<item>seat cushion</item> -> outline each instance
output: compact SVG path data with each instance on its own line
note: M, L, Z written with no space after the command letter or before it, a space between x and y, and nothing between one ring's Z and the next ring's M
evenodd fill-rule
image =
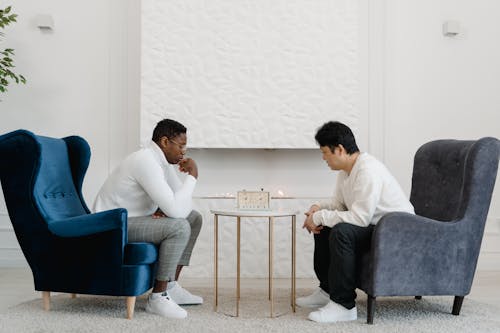
M124 264L129 265L133 265L150 264L154 263L157 259L158 253L157 249L155 245L151 243L141 242L135 242L126 244L125 249L125 255Z

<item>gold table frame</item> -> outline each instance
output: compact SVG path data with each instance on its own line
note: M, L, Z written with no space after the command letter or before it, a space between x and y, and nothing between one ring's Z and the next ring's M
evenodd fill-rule
M232 209L234 210L211 210L211 213L214 214L214 311L217 312L218 302L218 220L219 216L237 217L237 266L236 289L236 317L240 316L239 315L240 287L240 253L241 231L241 218L246 217L260 217L268 218L269 232L269 251L268 255L269 263L268 290L268 296L270 303L270 318L274 317L273 273L274 232L274 219L277 217L291 217L292 228L292 232L291 258L292 262L291 273L291 302L292 312L296 311L295 299L296 297L296 219L297 211L267 210L260 210L256 211Z

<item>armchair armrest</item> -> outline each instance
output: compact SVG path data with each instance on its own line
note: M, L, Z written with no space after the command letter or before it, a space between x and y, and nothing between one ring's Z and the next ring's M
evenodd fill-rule
M456 240L455 237L461 223L455 221L449 222L443 222L412 214L400 212L394 212L386 215L381 219L375 228L372 240L372 251L375 260L387 259L387 263L391 262L395 264L399 257L403 261L396 264L404 266L411 262L417 263L425 257L430 256L435 257L440 255L454 245Z
M123 229L125 236L127 232L127 213L126 209L121 208L115 209L92 214L83 215L62 220L54 221L48 224L49 230L54 234L60 237L81 237L104 232L116 229Z
M123 288L128 283L123 271L124 259L124 251L127 241L127 211L121 208L92 214L88 214L60 220L49 222L48 227L54 238L48 245L42 259L50 269L49 275L55 291L82 293L114 295L123 295Z
M388 214L381 219L375 228L372 238L373 286L373 294L378 295L431 295L441 292L458 280L466 278L463 273L467 264L467 253L469 246L466 239L460 235L460 230L465 226L462 220L446 222L434 220L420 216L401 212L396 212Z
M431 219L418 215L401 212L395 212L387 214L380 220L375 229L372 241L372 248L376 250L393 249L396 245L398 250L402 250L407 249L410 244L414 248L417 244L422 246L436 238L442 238L443 233L455 232L459 226L460 221L456 221L444 222Z

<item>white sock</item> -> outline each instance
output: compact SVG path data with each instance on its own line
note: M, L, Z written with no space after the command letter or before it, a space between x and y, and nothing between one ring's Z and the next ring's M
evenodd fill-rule
M169 290L173 288L177 284L176 281L172 281L168 282L167 286L167 290Z

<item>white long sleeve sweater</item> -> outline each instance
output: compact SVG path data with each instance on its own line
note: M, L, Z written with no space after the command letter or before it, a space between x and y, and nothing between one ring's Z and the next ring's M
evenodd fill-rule
M313 214L313 220L316 225L322 225L331 227L338 223L343 222L349 223L360 226L367 226L371 224L375 225L386 213L398 211L403 212L414 213L414 208L407 198L400 186L384 165L375 158L367 153L361 153L358 157L349 175L344 171L340 171L338 175L333 197L330 201L319 203L320 210Z
M197 180L191 175L186 176L183 184L175 172L174 166L168 163L163 153L156 143L151 141L150 145L129 155L110 175L101 188L97 196L92 210L96 212L117 208L127 208L129 217L152 215L159 208L168 216L174 218L186 218L192 209L192 196Z

